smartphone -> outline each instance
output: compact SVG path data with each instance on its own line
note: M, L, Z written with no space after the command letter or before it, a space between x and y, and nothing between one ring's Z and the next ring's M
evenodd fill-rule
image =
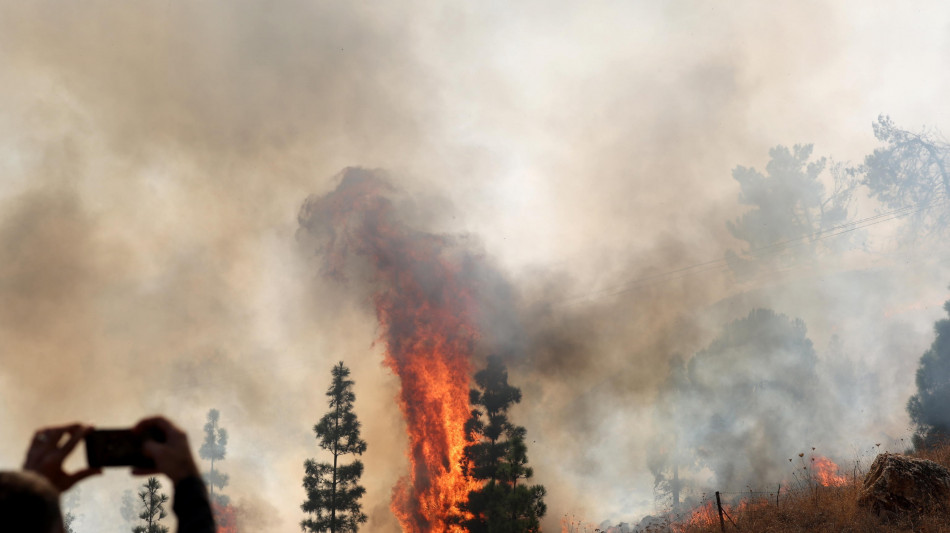
M103 429L90 432L85 438L85 443L88 465L92 468L130 466L138 468L155 468L154 461L143 454L142 448L146 439L164 441L164 435L158 435L153 432L138 434L129 429Z

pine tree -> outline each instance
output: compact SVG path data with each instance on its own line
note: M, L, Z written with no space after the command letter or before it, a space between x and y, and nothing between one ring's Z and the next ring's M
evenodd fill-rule
M884 144L865 158L865 163L860 169L866 174L863 183L868 189L870 196L876 199L889 209L899 210L909 219L906 228L908 237L915 239L922 237L945 238L950 228L950 208L947 201L950 197L950 145L939 131L927 129L918 132L903 130L897 127L889 116L881 115L873 125L875 137Z
M160 524L159 521L163 519L167 516L165 505L168 501L168 494L160 493L161 485L157 477L149 477L138 494L139 499L142 503L142 510L138 517L146 523L133 528L133 533L169 533L169 527Z
M731 173L740 186L739 202L752 208L734 220L727 222L727 228L733 236L747 243L747 248L738 254L731 250L726 252L726 261L736 273L750 273L772 261L789 265L808 262L822 250L844 249L852 235L841 235L842 239L827 240L821 237L849 220L849 212L857 182L854 171L835 164L829 166L826 158L812 159L813 145L796 145L791 148L779 145L769 150L770 159L763 173L754 168L738 166ZM823 184L831 180L832 189L828 192ZM786 246L794 242L798 246Z
M314 533L321 532L339 533L356 532L359 524L366 522L368 516L362 513L359 500L365 492L365 488L357 484L363 472L363 464L357 458L348 464L341 464L340 457L349 454L360 455L365 452L367 445L360 437L360 425L353 410L355 395L352 391L353 381L348 379L350 371L341 362L332 369L332 383L327 392L330 410L313 428L320 447L332 454L333 462L317 462L312 459L305 461L305 474L303 485L307 493L307 500L300 506L310 517L300 521L302 530Z
M223 506L227 506L229 498L221 494L215 495L214 488L222 489L228 484L229 476L220 472L215 469L215 461L222 461L225 457L226 447L228 439L227 430L218 426L220 415L218 409L210 409L207 415L207 421L204 427L205 439L199 450L199 456L204 459L210 460L210 471L202 473L210 489L211 501Z
M907 407L911 420L918 428L913 438L914 446L919 449L929 448L950 441L950 319L945 318L937 322L934 327L936 336L931 348L921 356L916 376L916 381L918 392L909 399ZM950 314L950 300L944 304L944 309Z
M470 401L474 408L465 428L472 444L466 447L463 468L466 475L483 483L480 488L470 492L468 502L462 505L460 523L472 533L516 533L540 531L540 518L547 512L543 499L546 490L540 485L529 485L525 482L532 477L533 471L527 464L527 447L525 443L526 428L510 424L507 414L511 405L521 401L521 393L519 389L508 384L507 370L499 357L490 356L485 369L475 374L475 381L480 390L470 390Z
M75 486L62 496L62 501L63 517L64 533L76 533L75 524L76 520L81 516L76 513L79 503L81 491L79 486Z

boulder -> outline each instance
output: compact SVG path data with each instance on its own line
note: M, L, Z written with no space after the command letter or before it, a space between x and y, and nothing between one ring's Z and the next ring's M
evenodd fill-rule
M867 507L882 515L913 513L937 510L946 511L950 505L950 470L930 460L918 459L900 455L885 453L877 456L863 482L863 488L858 500L859 506Z

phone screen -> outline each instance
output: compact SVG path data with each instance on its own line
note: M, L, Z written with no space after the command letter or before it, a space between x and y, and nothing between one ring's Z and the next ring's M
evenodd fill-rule
M134 433L129 429L107 430L94 430L85 437L85 444L88 464L91 468L129 466L144 468L154 468L154 462L142 454L143 437Z

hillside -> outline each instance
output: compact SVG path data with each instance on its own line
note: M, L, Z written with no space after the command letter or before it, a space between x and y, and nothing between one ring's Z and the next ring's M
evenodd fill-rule
M937 532L950 531L950 514L939 511L923 511L882 518L869 509L859 506L857 502L863 487L864 475L859 474L855 477L843 476L825 484L810 474L808 484L788 493L783 492L776 503L776 496L744 498L736 505L726 507L725 531L736 531L780 533L905 532ZM671 525L672 532L680 533L721 533L721 527L713 496L710 503ZM950 469L950 444L927 452L915 453L911 456L932 460Z

